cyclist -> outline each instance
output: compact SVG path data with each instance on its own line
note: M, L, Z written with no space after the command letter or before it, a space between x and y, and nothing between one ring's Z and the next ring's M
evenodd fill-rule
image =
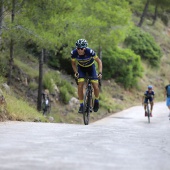
M166 104L169 110L169 115L168 115L170 118L170 84L166 85L165 88L164 96L166 99Z
M142 104L144 104L145 116L147 116L146 105L147 107L148 100L149 100L151 108L151 112L150 116L152 117L152 113L154 102L153 103L154 99L155 92L154 94L153 88L150 84L148 87L148 91L147 89L142 98Z
M86 74L91 77L93 78L91 82L92 82L95 97L94 104L93 108L94 112L97 112L99 108L99 95L98 78L101 79L102 77L102 63L101 61L96 54L92 49L87 47L88 44L86 40L84 39L78 39L76 43L76 47L75 49L71 51L71 63L74 73L75 76L78 80L78 94L80 105L78 113L83 113L83 90L84 82ZM96 61L98 65L98 75L95 66L94 61Z

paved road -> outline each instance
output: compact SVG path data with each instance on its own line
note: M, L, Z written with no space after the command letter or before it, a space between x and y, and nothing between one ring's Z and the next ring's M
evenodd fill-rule
M143 108L140 106L134 107L121 112L87 126L83 125L62 124L50 123L8 122L0 123L0 170L6 170L10 169L19 170L47 170L116 170L170 170L170 123L168 119L168 110L165 105L165 103L157 103L154 108L153 117L150 124L147 123L147 118L144 117Z

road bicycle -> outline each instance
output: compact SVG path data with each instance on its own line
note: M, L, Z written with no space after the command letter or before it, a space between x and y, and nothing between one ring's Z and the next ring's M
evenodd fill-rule
M47 115L50 114L51 110L51 103L50 99L48 95L43 93L42 96L42 107L43 115Z
M91 77L87 77L86 80L87 84L86 82L86 88L84 97L83 108L83 120L85 125L88 125L89 124L90 116L91 111L92 113L93 107L93 94L92 96L93 92L93 89L91 81L93 78ZM101 86L101 81L102 80L98 79L99 83L99 86Z
M147 111L148 123L150 123L150 117L151 113L149 105L149 102L145 103L147 104L146 107Z
M86 87L83 103L83 120L85 125L88 125L89 124L90 116L90 112L94 111L93 110L93 89L92 85L91 80L93 80L93 77L87 77L85 78L86 82ZM101 89L101 79L98 79L99 85L99 89ZM78 79L75 77L76 84L78 85Z

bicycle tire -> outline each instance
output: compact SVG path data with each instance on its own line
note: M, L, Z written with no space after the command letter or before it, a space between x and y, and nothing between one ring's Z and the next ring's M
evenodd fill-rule
M148 119L148 123L150 123L150 114L149 105L147 103L147 107Z
M84 98L83 107L84 105L83 110L83 116L84 124L87 125L89 124L90 114L90 107L91 97L90 92L87 88Z

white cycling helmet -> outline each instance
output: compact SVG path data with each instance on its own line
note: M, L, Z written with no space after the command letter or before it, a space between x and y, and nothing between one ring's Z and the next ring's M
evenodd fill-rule
M86 40L84 39L81 39L77 40L76 44L76 48L86 48L88 44Z

